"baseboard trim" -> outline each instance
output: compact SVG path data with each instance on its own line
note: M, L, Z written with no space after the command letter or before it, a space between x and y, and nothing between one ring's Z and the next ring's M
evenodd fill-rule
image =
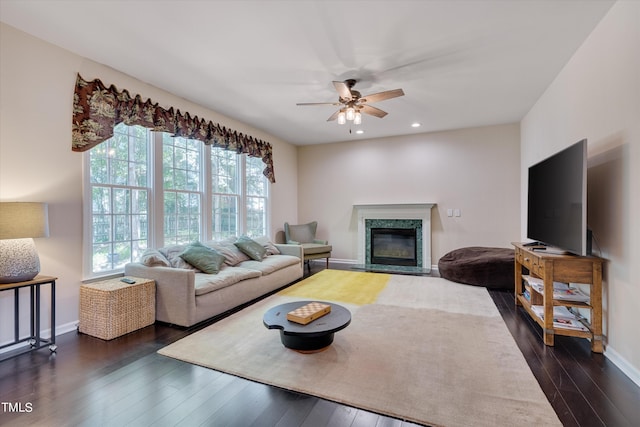
M606 346L605 350L604 355L637 385L640 387L640 372L637 368L632 365L613 348L610 346Z

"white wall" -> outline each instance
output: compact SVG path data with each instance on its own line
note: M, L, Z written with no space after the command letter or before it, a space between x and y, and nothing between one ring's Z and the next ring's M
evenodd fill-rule
M522 156L521 186L522 238L525 234L527 181L526 172L530 165L583 138L588 138L589 165L588 174L588 222L595 235L599 255L606 259L604 291L604 312L606 355L625 371L636 383L640 384L640 337L638 315L640 311L640 224L638 220L640 209L640 1L618 1L580 48L521 123Z
M354 261L357 257L357 224L353 204L414 203L438 203L432 211L432 264L436 264L439 258L452 249L467 246L485 246L510 247L510 242L519 240L520 196L520 176L519 125L511 124L434 133L298 147L298 216L301 222L318 220L318 237L328 239L333 246L332 259ZM461 217L447 217L448 208L461 210Z
M114 83L119 89L126 89L167 107L172 106L272 143L276 184L272 185L272 237L285 221L297 215L297 191L296 148L265 133L177 97L112 69L71 53L3 24L0 25L0 201L30 201L47 202L49 206L50 237L35 240L40 255L42 274L57 276L57 325L68 329L78 318L79 289L82 279L82 153L71 152L71 126L74 85L77 71L88 81L98 77L107 85ZM12 340L13 301L10 292L2 292L0 296L0 344ZM22 308L22 325L28 326L27 307ZM43 315L48 318L48 290Z

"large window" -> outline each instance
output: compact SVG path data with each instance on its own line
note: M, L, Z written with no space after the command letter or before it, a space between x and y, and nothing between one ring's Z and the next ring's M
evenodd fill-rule
M85 234L86 259L85 263L86 277L94 277L121 272L126 263L137 260L146 248L243 235L256 236L268 234L269 187L267 178L262 174L264 165L260 159L218 148L208 146L199 141L172 137L165 133L153 133L142 127L120 124L114 128L114 137L88 151L85 172L85 196L90 202L85 204Z

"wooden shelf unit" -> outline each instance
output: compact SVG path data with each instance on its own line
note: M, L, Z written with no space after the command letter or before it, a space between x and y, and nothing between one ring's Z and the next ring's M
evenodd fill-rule
M560 335L571 336L590 339L592 352L602 353L604 349L602 330L602 268L603 260L597 257L589 256L565 255L547 253L543 250L537 251L532 247L527 247L520 243L512 243L515 248L515 304L523 307L527 312L542 328L545 345L554 346L554 335ZM553 322L553 306L563 306L587 309L591 312L590 323L585 325L590 330L586 331L554 327ZM553 281L567 283L577 283L590 285L590 299L588 303L553 299ZM530 275L541 278L544 282L544 293L540 294L535 290L523 283L522 273L523 267L527 269ZM544 319L539 318L533 311L530 305L535 304L544 306ZM528 289L531 299L531 303L523 294L524 289Z

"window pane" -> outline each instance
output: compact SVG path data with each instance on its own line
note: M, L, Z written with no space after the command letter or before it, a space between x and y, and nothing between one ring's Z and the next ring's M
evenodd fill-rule
M108 144L109 143L105 142L97 146L90 151L90 181L93 183L108 183L107 160L107 152Z
M131 259L136 260L140 259L145 250L148 248L146 239L144 240L135 240L132 242L131 249Z
M246 203L245 207L246 211L246 234L253 237L259 236L267 234L267 209L268 183L267 179L262 173L264 165L260 158L245 156L246 162Z
M102 243L111 241L111 215L93 215L93 243Z
M133 166L132 173L132 185L142 187L147 187L147 167L146 163L138 163Z
M202 196L200 189L202 180L201 171L202 143L199 141L189 140L182 138L174 138L167 134L163 134L163 166L164 200L164 238L165 244L182 244L201 239L201 225L202 219L201 204Z
M122 127L114 129L114 136L109 141L110 146L110 150L109 154L112 158L121 160L128 161L129 153L129 141L127 129Z
M133 160L139 164L146 165L147 161L147 147L146 138L141 138L137 137L133 142Z
M148 236L147 235L147 225L148 223L146 215L131 215L131 236L132 240L146 240Z
M112 255L112 269L119 269L124 268L125 264L131 261L131 242L119 242L114 245L114 251Z
M131 190L132 198L132 213L148 213L148 195L147 191L141 190Z
M114 215L114 237L113 241L120 242L131 240L130 230L129 225L129 215Z
M239 217L240 215L239 204L241 195L240 192L241 188L239 174L240 164L242 157L234 152L217 147L211 147L211 185L212 215L211 219L212 231L212 238L219 239L235 236L241 234Z
M95 186L92 189L92 212L95 214L101 213L103 214L111 212L111 188L107 187L99 186L101 187Z
M114 213L118 214L127 213L130 211L129 201L130 193L130 189L117 188L113 190L113 209Z
M111 270L112 263L111 265L109 254L111 253L111 244L94 244L93 247L92 266L93 272L99 272Z
M263 174L264 165L261 159L247 156L246 159L246 163L247 195L252 196L267 196L268 180Z
M221 239L238 235L238 204L239 197L231 195L227 196L221 195L214 195L212 199L212 221L213 239Z
M111 159L110 163L109 172L110 180L109 180L111 184L122 185L126 185L128 181L128 163L129 162L115 159Z
M266 204L264 198L248 197L247 200L247 206L246 219L247 227L246 234L251 237L255 237L265 235L267 234L266 225Z
M92 252L91 257L92 273L106 272L123 268L124 264L133 260L134 244L138 255L138 249L148 247L148 219L147 214L149 210L148 166L149 134L147 130L138 126L130 127L120 123L114 130L114 136L91 150L89 156L91 195Z
M171 138L168 134L163 134L163 180L165 189L184 190L198 191L200 188L200 163L202 147L202 143L192 144L187 145L184 138Z

